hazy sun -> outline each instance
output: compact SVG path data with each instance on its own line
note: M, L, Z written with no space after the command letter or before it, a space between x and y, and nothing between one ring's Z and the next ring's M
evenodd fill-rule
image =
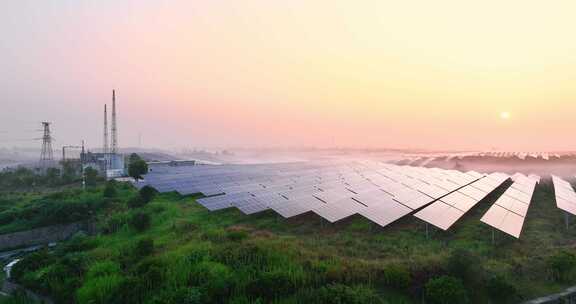
M508 120L510 117L510 113L508 112L501 112L500 114L500 118L504 120Z

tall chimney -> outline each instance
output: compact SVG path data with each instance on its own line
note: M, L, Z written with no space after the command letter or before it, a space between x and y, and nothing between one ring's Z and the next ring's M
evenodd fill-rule
M108 131L108 127L107 110L107 106L105 103L104 108L104 128L103 133L104 131L103 144L103 153L107 154L109 151Z
M117 132L117 124L116 109L115 94L115 90L113 90L112 103L112 121L111 130L112 134L111 153L115 155L118 151Z

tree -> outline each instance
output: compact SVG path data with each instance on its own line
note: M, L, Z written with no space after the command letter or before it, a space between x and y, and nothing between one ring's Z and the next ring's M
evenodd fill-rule
M136 153L132 153L129 158L129 161L128 174L136 180L142 179L142 175L146 174L148 171L148 166L146 162L138 155Z
M132 163L139 160L143 160L142 159L137 153L131 153L129 157L129 163Z
M570 279L570 275L573 273L576 268L576 255L571 252L565 251L559 251L547 259L547 265L551 273L554 280L559 281L567 281Z
M96 184L98 178L98 174L97 170L96 170L91 167L87 167L84 171L85 176L86 180L86 184L91 186Z
M111 180L107 182L103 193L103 196L107 198L112 198L116 196L117 195L116 182L115 180Z
M157 190L156 190L150 186L147 185L145 186L139 190L139 194L143 200L145 204L146 204L152 200L155 196L157 194Z
M56 168L49 168L46 170L45 179L47 184L53 186L59 184L60 170Z
M139 256L147 256L153 253L154 249L154 241L149 238L145 238L138 241L137 242L134 248L134 253Z
M490 297L494 303L507 303L516 298L517 294L517 288L502 276L495 276L491 278L486 282L486 288Z
M62 179L64 183L70 183L74 181L77 177L78 168L78 164L70 160L67 160L62 162Z
M437 304L461 304L469 302L466 290L461 280L450 276L442 276L430 279L425 286L425 291L427 302Z
M139 208L144 206L145 204L145 202L140 194L137 194L128 200L127 204L129 208Z
M132 227L139 232L141 232L149 228L151 223L151 220L149 215L145 213L141 212L136 212L138 213L133 214L129 222Z
M480 267L481 263L480 258L472 252L468 250L464 249L457 249L452 252L450 257L448 259L447 267L450 274L463 280L466 284L470 284L477 283L481 277L482 272Z

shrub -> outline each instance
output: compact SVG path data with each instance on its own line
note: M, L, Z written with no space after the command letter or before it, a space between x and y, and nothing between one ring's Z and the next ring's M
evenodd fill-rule
M405 267L398 265L390 265L385 267L382 274L383 281L386 286L403 289L408 287L410 285L411 279L409 271Z
M19 289L14 292L13 292L9 298L0 297L0 304L38 304L37 300L30 299L24 290Z
M142 197L138 194L128 200L127 204L129 208L138 208L143 207L146 203Z
M227 238L232 241L237 241L235 242L241 241L247 238L248 237L248 233L244 231L239 231L235 230L237 231L228 231L227 234Z
M92 168L93 167L89 167L84 170L84 172L86 185L91 186L95 185L98 181L99 179L98 175L98 171Z
M151 223L151 220L149 215L145 213L141 212L137 212L132 215L129 222L130 226L136 230L136 231L141 232L146 230L150 227Z
M298 283L294 281L288 272L276 271L272 272L262 272L257 279L249 283L247 287L247 292L252 296L257 298L260 297L270 300L283 296L292 294L297 288Z
M440 276L442 277L433 278L428 281L425 286L425 295L428 302L434 304L461 304L469 302L465 287L460 279L448 276Z
M122 292L122 288L124 284L125 280L120 274L114 274L110 275L101 276L86 280L82 286L77 291L77 300L79 304L99 304L122 303L118 294Z
M43 249L32 253L27 256L14 265L12 269L11 274L17 281L21 281L21 277L22 279L26 273L30 273L35 271L46 265L50 264L53 260L52 256L48 253L47 249Z
M116 213L106 218L106 219L101 228L102 232L106 234L114 233L120 230L125 224L129 222L129 217L127 213Z
M79 232L66 242L62 243L60 250L66 253L76 252L89 250L98 247L98 240L95 238L91 238L80 232Z
M486 282L486 288L489 295L492 300L496 303L506 303L516 298L517 293L517 289L508 281L504 277L500 276L495 276L491 278Z
M153 240L149 238L144 238L146 239L140 239L136 244L134 248L134 251L135 255L140 256L147 256L153 253L154 249L154 242Z
M322 304L375 304L382 303L382 301L374 289L362 286L354 286L352 287L340 284L331 284L323 287L312 293L308 302Z
M196 287L188 288L190 287L184 287L174 290L160 290L158 294L156 295L147 303L153 304L177 303L182 304L197 304L206 303L203 300L203 294L201 289Z
M564 251L559 251L553 255L548 258L547 263L549 270L552 274L552 278L557 281L567 281L573 272L576 267L576 256L572 252Z
M87 279L94 279L100 277L111 276L116 274L120 274L121 270L120 265L115 262L111 261L100 261L92 264L88 270L86 276Z
M9 210L5 211L0 213L0 225L6 225L10 223L16 219L16 212Z
M152 258L145 258L142 262L138 264L135 270L135 275L143 281L150 285L159 285L163 283L162 280L164 271L166 266L160 260Z
M481 272L480 265L481 265L479 257L475 255L471 252L467 250L461 249L455 249L452 253L448 259L447 267L449 272L454 276L458 277L466 282L473 282L478 281L479 275Z
M215 242L218 243L226 240L226 233L223 229L217 228L219 229L207 229L201 236L202 240Z
M152 187L147 185L147 186L142 187L139 191L139 194L142 199L143 199L144 203L145 204L149 203L155 196L157 193L157 191L153 188Z
M200 263L195 266L192 272L192 283L197 286L199 286L205 291L207 296L214 299L220 299L228 294L232 287L232 283L233 277L230 268L222 264L215 262L210 262L206 261Z
M189 233L198 229L197 225L191 221L187 219L177 219L173 225L173 229L178 233L180 234L184 234Z
M115 180L111 180L107 182L105 187L104 189L103 196L107 198L111 198L116 197L117 193L116 185L116 181Z

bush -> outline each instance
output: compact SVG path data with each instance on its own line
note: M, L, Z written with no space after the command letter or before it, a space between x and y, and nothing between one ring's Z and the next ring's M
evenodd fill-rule
M226 231L220 228L216 228L218 229L209 229L205 230L201 237L202 240L216 242L214 243L219 243L225 241L227 236Z
M298 285L292 278L288 272L275 271L273 272L262 272L257 279L249 283L247 287L247 292L252 296L257 298L260 297L270 300L283 296L291 295L297 289Z
M147 256L153 253L154 249L154 242L153 240L149 238L144 238L146 239L142 239L137 242L134 248L135 254L138 256Z
M233 277L230 268L222 264L214 262L209 262L202 262L196 265L193 270L191 276L193 285L200 286L205 292L208 297L214 299L221 299L226 296L227 296L232 287Z
M180 234L185 234L189 233L198 229L197 225L191 221L187 219L177 219L173 225L173 230Z
M117 192L116 185L117 184L115 180L111 180L107 182L103 193L103 196L107 198L112 198L117 196Z
M16 212L8 210L7 211L1 212L0 215L0 225L5 225L9 224L16 219Z
M145 213L141 212L137 212L132 215L129 222L130 226L136 230L136 231L141 232L146 230L150 227L151 223L151 220L149 215Z
M0 304L38 304L40 303L35 300L29 298L24 290L17 290L13 293L12 293L10 297L0 297Z
M153 188L152 187L147 185L147 186L142 187L139 191L139 194L145 204L149 203L154 198L157 193L157 191Z
M552 274L552 278L557 281L565 281L569 280L573 272L576 267L576 256L572 252L564 251L559 251L553 255L548 258L547 263L549 270Z
M411 281L411 277L409 271L405 267L398 265L388 265L383 271L382 275L383 281L386 286L403 289L408 287Z
M248 233L244 231L228 231L227 234L227 238L232 241L237 241L235 242L241 241L247 238L248 237Z
M428 281L425 286L425 295L428 302L434 304L461 304L469 302L466 290L461 280L450 276L440 276L442 277L433 278Z
M16 280L20 282L24 275L35 271L53 262L53 257L49 254L47 249L43 249L36 252L31 253L16 264L14 266L12 269L11 274Z
M153 304L177 303L182 304L201 304L206 302L203 299L203 294L201 289L196 287L188 288L190 287L182 287L174 291L172 290L160 290L158 294L156 295L147 303Z
M100 262L96 262L90 266L87 272L86 277L88 279L94 279L100 277L111 276L116 274L120 274L121 270L120 265L115 262L111 261L102 261Z
M85 251L98 247L98 239L89 237L80 232L76 234L70 239L66 242L62 243L60 249L63 253L67 253Z
M509 282L505 278L501 276L495 276L491 278L486 282L486 288L488 293L490 297L494 303L507 303L511 301L516 298L517 293L517 289Z
M86 280L82 286L77 291L77 300L79 304L99 304L122 303L119 296L118 296L122 291L125 280L121 275L117 274L100 276Z
M102 232L106 234L114 233L120 230L125 224L129 222L129 217L127 213L116 213L106 218L106 219L101 228Z
M146 203L142 197L138 194L128 200L127 204L129 208L138 208L142 207L147 204Z
M465 282L472 283L477 282L480 277L481 271L480 267L481 263L479 257L475 255L471 252L467 250L461 249L455 249L452 253L448 260L447 266L448 270L452 275L461 279Z
M382 301L374 289L362 286L356 286L352 287L340 284L332 284L327 286L323 287L312 293L307 302L321 304L374 304L383 303Z

